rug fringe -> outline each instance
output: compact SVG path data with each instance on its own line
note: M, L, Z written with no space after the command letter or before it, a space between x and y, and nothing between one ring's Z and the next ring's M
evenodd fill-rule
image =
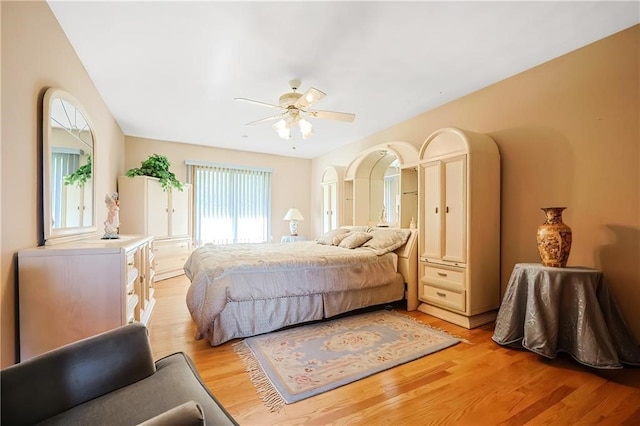
M467 344L472 344L470 341L458 335L452 333L439 327L435 327L431 325L423 323L416 318L399 312L394 310L389 311L390 312L396 315L402 316L412 320L431 329L439 332L459 340L461 342Z
M233 349L242 361L251 381L264 404L268 408L270 412L278 412L287 404L265 373L251 350L245 342L241 341L233 345Z

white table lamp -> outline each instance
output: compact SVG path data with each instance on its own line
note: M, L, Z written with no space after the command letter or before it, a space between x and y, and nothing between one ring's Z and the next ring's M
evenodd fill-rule
M290 208L283 219L290 221L290 233L293 237L298 235L298 220L304 220L302 213L296 208Z

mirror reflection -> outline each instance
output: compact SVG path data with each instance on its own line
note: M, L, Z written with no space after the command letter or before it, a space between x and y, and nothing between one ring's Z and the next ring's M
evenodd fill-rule
M373 158L369 179L369 223L382 226L397 226L399 222L400 202L400 166L396 155L385 150L381 150L370 154Z
M57 89L50 89L46 92L43 113L44 126L43 133L43 160L44 170L43 174L45 199L44 205L45 215L45 240L58 237L80 235L95 231L94 174L94 135L89 122L89 118L80 105L70 94Z

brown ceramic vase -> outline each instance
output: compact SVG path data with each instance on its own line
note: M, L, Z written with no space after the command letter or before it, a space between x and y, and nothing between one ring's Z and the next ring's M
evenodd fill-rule
M546 221L538 227L537 234L537 244L539 253L544 266L553 267L565 267L567 263L571 248L572 240L572 233L571 228L562 222L562 211L567 207L549 207L541 209L546 213Z

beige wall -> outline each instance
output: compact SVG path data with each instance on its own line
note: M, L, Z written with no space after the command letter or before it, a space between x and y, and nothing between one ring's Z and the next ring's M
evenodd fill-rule
M116 190L116 177L124 170L124 136L108 110L51 11L45 2L14 2L0 1L2 54L1 73L2 101L1 158L1 250L0 269L1 301L1 365L6 366L15 362L15 291L17 283L17 250L38 245L42 226L38 219L41 213L41 180L38 158L41 141L41 121L43 93L47 87L56 87L66 90L79 100L90 116L96 130L96 185L98 196ZM100 204L98 204L98 221L102 221Z
M304 221L299 222L299 235L307 235L310 239L309 231L312 227L310 221L310 199L309 195L311 160L241 151L213 148L189 144L161 141L127 136L125 146L125 170L137 167L152 154L166 155L171 164L171 170L180 181L186 181L186 168L185 161L189 160L257 167L268 167L273 168L272 184L272 229L273 241L278 242L283 235L289 235L289 221L282 220L288 209L293 206L297 207L305 217Z
M499 145L502 163L502 194L501 277L503 292L515 262L540 262L536 246L536 229L545 219L540 207L556 205L569 207L562 216L573 231L573 245L568 264L601 268L636 338L640 340L640 197L640 25L636 26L394 126L341 149L313 160L312 188L319 186L321 173L327 165L345 165L367 147L393 140L406 140L419 148L430 133L442 127L453 126L490 135ZM316 231L320 229L320 192L313 191L311 203Z

